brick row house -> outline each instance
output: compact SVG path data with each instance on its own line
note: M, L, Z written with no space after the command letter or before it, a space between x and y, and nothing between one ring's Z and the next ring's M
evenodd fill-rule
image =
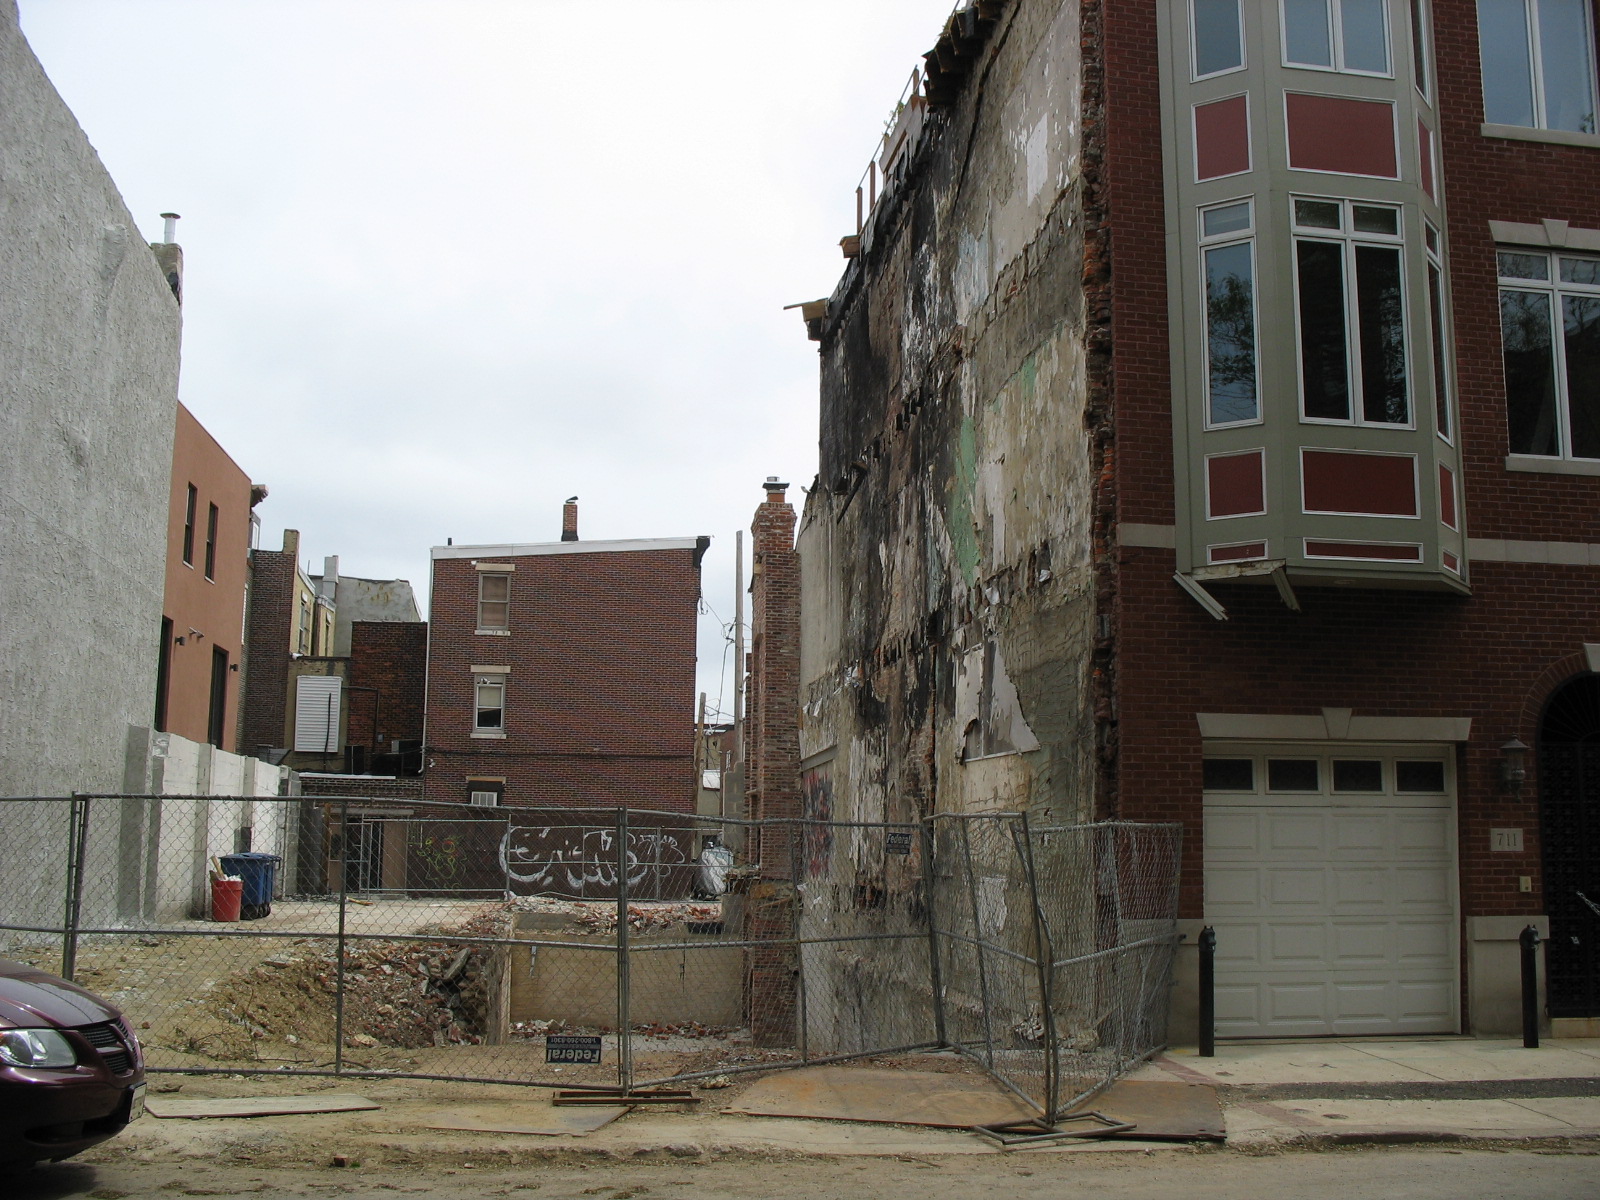
M693 695L701 561L709 538L579 541L575 501L564 510L563 540L549 543L433 547L426 702L426 799L491 806L624 807L693 813L696 799Z
M902 821L938 811L1022 810L1052 822L1113 818L1181 823L1184 930L1217 930L1217 1033L1236 1037L1502 1032L1518 1028L1517 934L1530 923L1546 936L1547 1015L1569 1034L1600 1029L1600 378L1600 138L1596 126L1596 17L1588 0L976 0L953 15L879 149L839 285L804 314L822 353L821 469L800 523L802 610L800 757L812 792L859 816ZM1185 952L1174 997L1175 1039L1193 1030L1194 960Z

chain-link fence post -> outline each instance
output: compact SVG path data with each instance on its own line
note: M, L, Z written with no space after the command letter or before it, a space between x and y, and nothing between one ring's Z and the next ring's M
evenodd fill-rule
M617 1017L618 1021L617 1048L619 1086L626 1090L632 1088L632 1043L630 933L628 919L628 838L629 834L628 811L624 806L616 810L615 868L617 919L616 945Z
M792 906L790 935L793 956L792 961L796 993L796 1038L801 1061L808 1060L808 1017L804 949L801 942L803 897L801 890L803 858L808 829L802 822L790 823L790 871Z
M977 962L982 1010L984 1045L984 1062L991 1071L995 1063L995 1052L988 970L977 876L972 852L969 820L957 817L962 844L968 896L971 909L975 956Z
M944 995L939 948L935 872L937 865L935 846L936 841L934 819L930 816L920 823L922 839L923 899L929 947L929 974L936 1039L941 1047L948 1045Z
M1023 812L1012 826L1014 843L1022 863L1034 920L1034 949L1039 980L1041 1017L1044 1043L1044 1107L1046 1120L1055 1120L1060 1097L1059 1076L1059 1044L1054 1001L1054 946L1047 918L1042 905L1033 850L1031 827L1027 813Z
M76 965L78 934L81 916L90 798L82 793L72 793L69 822L68 870L63 919L61 977L73 980Z
M346 957L346 932L348 908L348 866L350 851L349 805L346 799L340 803L340 827L339 855L336 862L339 878L338 906L335 963L335 999L334 1074L342 1074L343 1062L347 964Z

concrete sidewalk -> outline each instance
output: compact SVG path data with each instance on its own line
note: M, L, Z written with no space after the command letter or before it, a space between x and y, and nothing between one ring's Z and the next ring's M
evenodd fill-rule
M1223 1044L1210 1060L1183 1049L1160 1054L1130 1078L1215 1085L1224 1107L1228 1147L1250 1152L1277 1147L1468 1140L1533 1141L1600 1140L1600 1039L1552 1041L1528 1051L1517 1041L1446 1038ZM537 1123L549 1113L550 1093L541 1089L394 1079L278 1080L275 1093L316 1095L319 1091L359 1092L381 1106L378 1111L192 1121L144 1119L107 1147L92 1152L152 1163L207 1158L259 1163L316 1163L338 1154L374 1165L441 1162L514 1164L568 1157L713 1159L728 1155L787 1156L941 1156L1003 1153L967 1131L899 1125L744 1115L723 1110L728 1094L707 1090L697 1111L638 1109L588 1135L533 1136L512 1132L461 1132L438 1129L440 1115L471 1110L509 1128ZM157 1085L188 1097L260 1095L261 1078L158 1076ZM1186 1143L1119 1140L1074 1141L1009 1153L1130 1153L1182 1150Z
M1229 1145L1239 1147L1310 1142L1397 1142L1478 1139L1600 1138L1600 1039L1546 1039L1538 1049L1525 1049L1519 1040L1457 1038L1218 1044L1216 1058L1200 1058L1193 1049L1166 1052L1133 1073L1133 1079L1172 1079L1216 1085L1224 1105Z

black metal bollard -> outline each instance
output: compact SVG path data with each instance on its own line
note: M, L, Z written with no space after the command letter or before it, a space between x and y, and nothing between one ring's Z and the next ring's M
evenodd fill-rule
M1539 1026L1537 961L1536 948L1541 940L1537 928L1530 924L1519 935L1520 953L1523 1042L1525 1048L1539 1048Z
M1216 941L1216 932L1211 926L1205 926L1199 937L1199 1015L1198 1019L1199 1057L1215 1057L1215 1018L1214 965Z

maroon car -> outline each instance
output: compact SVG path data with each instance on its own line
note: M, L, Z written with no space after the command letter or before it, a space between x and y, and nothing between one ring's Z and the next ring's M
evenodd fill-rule
M0 1164L63 1159L115 1135L143 1112L144 1075L141 1051L134 1033L119 1011L81 987L22 963L0 958Z

